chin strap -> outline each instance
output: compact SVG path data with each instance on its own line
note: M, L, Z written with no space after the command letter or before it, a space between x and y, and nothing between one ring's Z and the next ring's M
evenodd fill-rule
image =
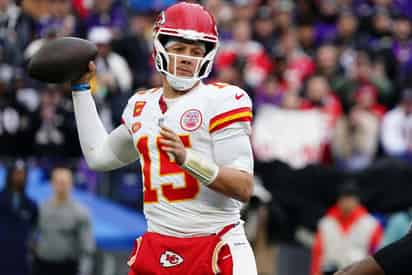
M167 73L166 78L170 86L174 89L178 91L185 91L190 89L197 83L198 79L192 79L194 78L186 79L182 77L177 77Z

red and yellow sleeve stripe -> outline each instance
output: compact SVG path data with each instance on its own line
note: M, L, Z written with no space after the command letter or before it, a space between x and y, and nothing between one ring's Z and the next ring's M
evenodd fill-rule
M214 117L210 120L209 128L209 132L212 133L225 127L233 123L238 122L242 122L251 121L252 119L252 111L250 107L244 107L240 108L234 109L233 110L226 112L220 114Z

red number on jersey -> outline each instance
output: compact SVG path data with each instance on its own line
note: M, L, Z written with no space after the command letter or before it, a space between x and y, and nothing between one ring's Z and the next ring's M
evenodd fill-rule
M200 188L199 183L196 179L174 162L169 157L165 151L159 149L160 145L159 141L160 137L156 137L156 144L157 152L159 155L159 176L182 174L185 184L183 187L177 187L173 186L173 183L167 182L161 183L161 190L165 199L171 202L174 202L194 199L199 192ZM143 159L143 165L142 170L143 174L144 194L144 203L153 203L158 202L158 190L152 187L151 169L152 161L150 156L148 138L146 135L138 140L137 147ZM185 147L190 148L191 146L189 136L179 136Z

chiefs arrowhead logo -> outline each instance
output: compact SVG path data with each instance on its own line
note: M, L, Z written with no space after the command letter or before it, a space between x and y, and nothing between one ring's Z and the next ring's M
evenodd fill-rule
M163 267L173 267L182 264L184 260L183 257L171 251L166 250L160 257L160 262Z

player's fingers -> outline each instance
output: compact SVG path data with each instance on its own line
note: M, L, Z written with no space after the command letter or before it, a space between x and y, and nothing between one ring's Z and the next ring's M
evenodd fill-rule
M96 69L96 66L94 62L92 61L90 61L88 66L89 70L91 73L95 73Z
M161 146L162 150L164 150L164 151L173 153L175 151L174 148L166 146L162 146L162 148Z
M163 128L161 128L160 133L163 137L169 139L177 141L178 139L178 137L172 132L168 131Z
M176 135L173 130L170 130L172 129L165 127L167 126L161 125L161 129L165 132L173 135L176 136Z
M163 139L163 138L159 140L160 143L164 145L172 146L176 146L176 142L171 140Z

